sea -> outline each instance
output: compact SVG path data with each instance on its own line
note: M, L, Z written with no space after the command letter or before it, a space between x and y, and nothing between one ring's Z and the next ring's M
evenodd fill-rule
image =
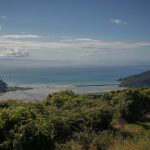
M0 78L1 78L6 82L7 82L9 86L32 87L33 89L21 91L22 90L18 91L9 92L0 95L0 99L24 99L22 100L30 99L37 100L42 99L48 95L49 93L56 92L61 90L68 89L75 91L77 93L91 93L104 92L122 89L116 84L119 84L118 79L131 75L141 73L145 71L150 70L150 66L123 66L121 67L60 67L52 68L54 67L48 68L49 67L41 68L20 68L12 69L2 68L0 71Z

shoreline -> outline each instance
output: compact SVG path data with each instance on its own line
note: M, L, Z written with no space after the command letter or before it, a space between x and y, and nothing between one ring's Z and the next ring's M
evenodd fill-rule
M119 82L116 82L112 83L101 83L103 84L99 83L95 84L97 83L86 83L88 84L84 83L47 83L49 84L45 83L47 84L43 83L39 83L27 84L19 84L11 83L11 86L7 88L16 88L20 89L19 88L23 89L24 87L25 89L32 88L36 88L38 85L38 87L45 86L49 87L49 86L53 87L57 86L55 87L60 86L66 86L81 87L85 87L89 86L87 87L94 86L119 86L120 84Z
M0 94L0 100L14 99L19 100L33 101L42 100L46 98L48 94L61 91L64 90L71 90L78 94L95 94L93 95L101 94L107 92L121 90L125 88L123 87L119 87L119 85L117 84L91 84L81 85L77 85L69 84L71 85L66 84L62 85L55 84L51 85L45 85L41 84L43 85L38 86L40 85L30 86L28 84L28 87L24 86L25 87L21 86L22 88L20 89L12 90L5 93ZM19 87L18 85L17 87Z
M83 84L79 85L76 85L76 87L86 87L99 86L109 86L118 85L119 87L120 84L115 83L117 84L113 83L115 84L111 83L113 84L85 84L81 85Z
M22 87L16 86L12 86L7 88L9 89L5 92L15 91L22 90L30 90L34 88L30 87Z

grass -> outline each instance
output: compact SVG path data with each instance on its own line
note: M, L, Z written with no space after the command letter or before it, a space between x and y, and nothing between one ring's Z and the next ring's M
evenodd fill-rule
M108 150L148 150L150 146L150 139L144 140L146 139L139 139L141 140L134 142L136 141L126 140L115 140L112 145L109 146Z
M118 125L114 127L121 133L121 134L123 138L115 138L113 142L108 148L108 150L146 150L150 149L150 129L146 127L149 126L150 128L150 122L147 117L148 116L150 116L149 113L144 120L147 120L144 122L140 122L137 124L130 124Z
M144 127L143 125L139 124L132 124L126 123L123 125L124 124L119 124L115 126L115 128L117 132L111 132L105 131L97 133L96 132L92 134L82 133L82 137L80 134L80 138L69 141L64 144L59 145L57 146L57 150L148 150L150 147L150 130ZM150 122L145 122L145 124L150 124ZM86 145L87 147L84 146Z

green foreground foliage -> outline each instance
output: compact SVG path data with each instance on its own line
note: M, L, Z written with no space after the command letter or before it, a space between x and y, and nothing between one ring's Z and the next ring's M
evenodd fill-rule
M13 100L4 101L0 103L0 149L5 150L103 150L107 149L111 150L128 149L146 150L150 145L150 100L150 89L146 88L141 89L128 89L121 91L107 93L99 96L94 97L87 95L78 95L69 90L51 94L47 98L41 102L33 103L25 103Z

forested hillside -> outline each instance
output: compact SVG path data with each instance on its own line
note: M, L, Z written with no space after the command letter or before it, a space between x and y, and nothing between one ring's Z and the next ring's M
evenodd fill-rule
M129 76L124 78L119 79L120 83L121 81L120 86L125 87L130 87L134 88L132 87L136 88L141 87L139 88L144 87L150 87L150 71L146 71L146 72L140 74L134 75Z

